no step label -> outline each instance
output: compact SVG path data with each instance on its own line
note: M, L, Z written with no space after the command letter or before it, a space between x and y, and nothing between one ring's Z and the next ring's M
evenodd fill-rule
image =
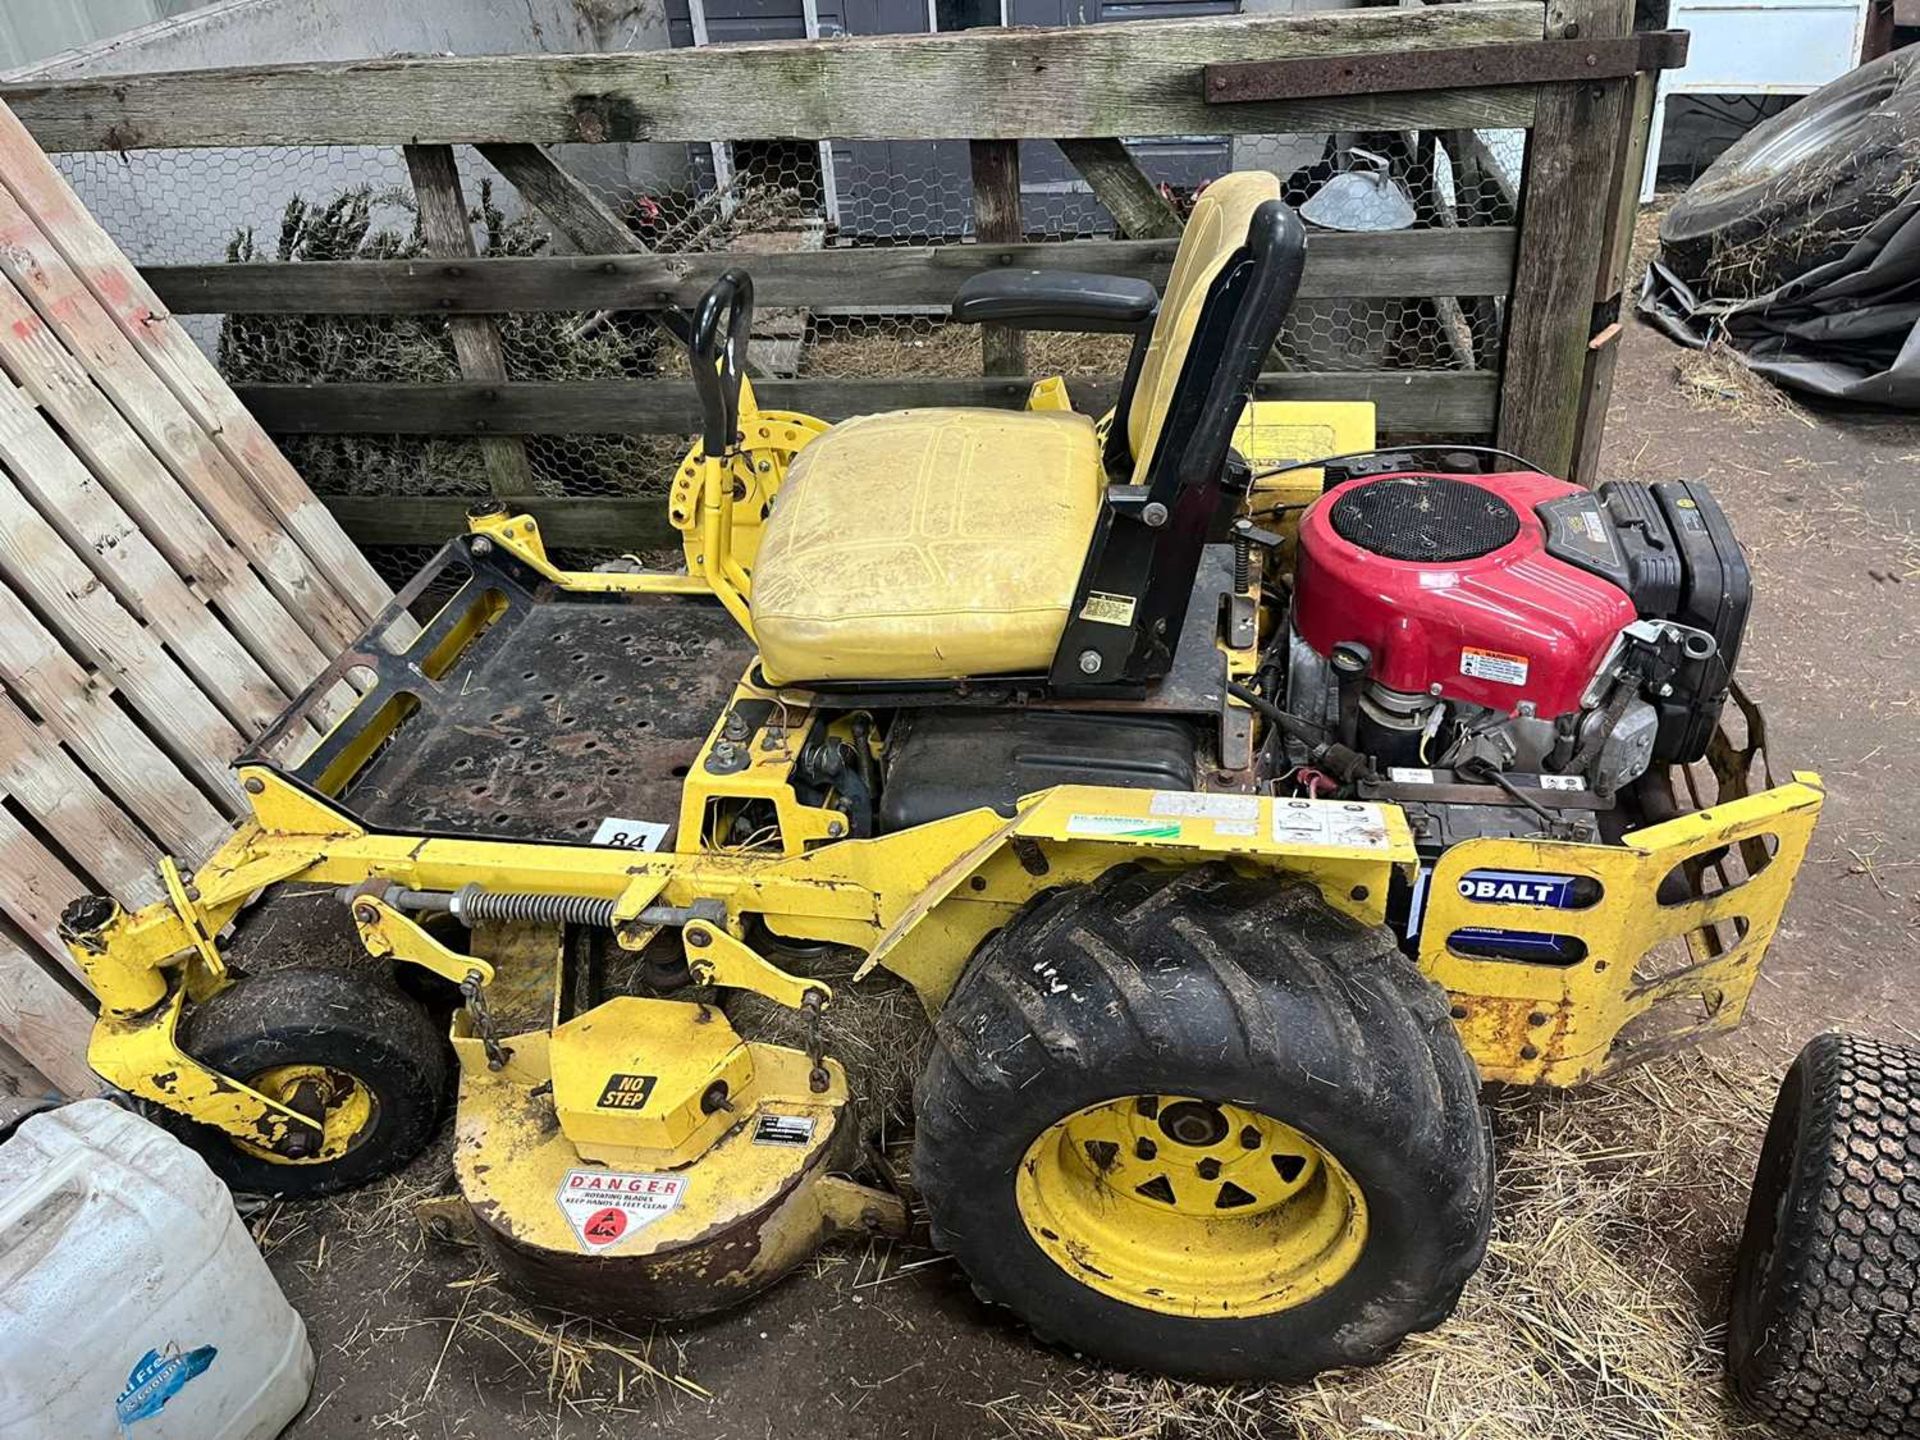
M614 1245L679 1207L687 1182L684 1176L665 1174L641 1174L577 1169L567 1172L555 1198L577 1236L588 1251L600 1251Z

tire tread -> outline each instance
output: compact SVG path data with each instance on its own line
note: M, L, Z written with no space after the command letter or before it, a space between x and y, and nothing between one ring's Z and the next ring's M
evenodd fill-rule
M1778 1213L1770 1254L1761 1254L1754 1235L1743 1241L1734 1295L1751 1294L1752 1312L1732 1325L1729 1364L1735 1389L1756 1412L1803 1435L1920 1440L1920 1050L1848 1035L1820 1035L1801 1052L1783 1087L1782 1109L1797 1086L1798 1134L1769 1139L1770 1146L1790 1138L1794 1147L1777 1194L1764 1162L1747 1223L1750 1233Z

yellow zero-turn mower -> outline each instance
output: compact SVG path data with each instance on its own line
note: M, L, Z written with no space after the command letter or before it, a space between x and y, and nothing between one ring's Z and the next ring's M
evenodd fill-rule
M396 1168L428 1141L457 1062L456 1174L477 1233L505 1277L536 1299L623 1316L699 1314L755 1293L836 1233L904 1226L900 1196L867 1183L846 1066L826 1043L837 994L885 971L917 992L935 1036L916 1090L913 1182L933 1232L982 1291L1053 1340L1117 1363L1208 1377L1293 1377L1369 1360L1445 1316L1484 1252L1491 1202L1480 1081L1569 1086L1737 1023L1822 804L1817 776L1767 780L1758 717L1732 684L1749 597L1748 569L1717 505L1696 482L1580 488L1474 452L1378 452L1369 404L1248 402L1300 280L1306 237L1269 174L1229 175L1198 201L1163 296L1142 281L1056 272L994 272L961 287L955 320L1135 337L1118 404L1103 424L1073 411L1058 379L1036 385L1025 411L930 408L824 423L758 408L742 375L752 283L730 271L683 322L705 424L667 499L687 573L557 569L528 515L484 510L238 765L254 814L193 876L166 871L170 902L127 914L103 898L73 906L65 930L103 1005L90 1056L107 1080L179 1117L234 1186L292 1196L333 1191ZM326 894L364 951L357 974L285 966L241 976L223 951L248 900L274 887ZM451 1046L389 971L451 1003ZM352 713L315 741L315 702L351 692ZM859 970L825 979L820 954L859 956Z

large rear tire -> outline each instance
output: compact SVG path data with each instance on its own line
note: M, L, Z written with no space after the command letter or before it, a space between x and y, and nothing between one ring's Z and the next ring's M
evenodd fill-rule
M1747 298L1763 294L1841 255L1912 185L1915 163L1920 160L1920 47L1890 53L1849 73L1755 128L1717 159L1669 212L1660 229L1664 260L1688 283L1717 298Z
M1735 1390L1755 1411L1792 1433L1809 1436L1920 1439L1920 1049L1825 1033L1806 1045L1784 1079L1766 1135L1737 1258L1729 1315L1728 1368Z
M1452 1028L1444 995L1400 953L1387 930L1366 928L1332 910L1311 884L1242 877L1222 864L1172 874L1129 867L1038 900L980 950L936 1021L936 1042L917 1094L915 1172L938 1244L954 1253L983 1297L1011 1308L1043 1338L1118 1365L1213 1380L1300 1380L1324 1369L1377 1362L1409 1333L1440 1323L1483 1256L1490 1217L1490 1160L1475 1070Z

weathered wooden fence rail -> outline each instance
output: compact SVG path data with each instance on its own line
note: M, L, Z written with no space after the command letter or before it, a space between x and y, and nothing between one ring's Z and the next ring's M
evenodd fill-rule
M226 146L405 145L416 183L445 191L424 155L471 142L582 255L472 259L441 237L431 259L148 266L147 280L175 314L486 317L531 312L651 312L689 304L731 263L750 268L761 305L833 313L929 313L969 274L1000 266L1094 270L1164 279L1178 223L1114 137L1360 131L1442 134L1479 170L1487 160L1478 131L1513 127L1532 131L1525 179L1508 199L1517 225L1438 224L1389 234L1315 234L1302 299L1473 302L1505 315L1504 356L1466 356L1460 369L1275 372L1262 381L1267 395L1373 398L1385 433L1498 439L1555 469L1573 469L1604 365L1587 347L1618 277L1606 273L1632 79L1511 83L1211 104L1203 78L1209 65L1497 47L1629 32L1627 0L1480 0L1446 6L738 45L622 55L402 59L101 78L0 91L49 150L116 150ZM973 136L975 217L1002 236L1010 176L995 169L1017 138L1055 138L1124 231L1156 239L845 247L798 253L654 254L540 147L563 142L930 140ZM675 433L692 428L692 393L676 380L507 381L491 360L484 317L456 335L462 381L427 385L242 383L242 398L275 434L465 435L485 442L495 493L519 491L526 470L496 464L503 436ZM983 377L769 380L766 399L833 418L896 404L1020 404L1028 378L1017 336L991 338ZM529 502L561 535L640 543L662 534L653 500L551 494ZM461 502L448 497L326 497L361 540L416 541L458 525ZM1114 377L1073 382L1082 403L1102 403ZM446 205L423 193L423 216Z
M1540 40L1547 10L1538 0L1474 0L1448 6L1128 23L1058 29L977 29L945 34L872 36L604 55L410 58L104 77L0 90L48 151L210 146L549 143L766 139L806 140L1094 137L1527 126L1535 119L1535 90L1513 85L1209 105L1200 80L1206 64Z
M957 286L971 275L1002 268L1094 271L1164 282L1178 241L1171 239L845 248L787 254L689 253L495 258L448 262L415 259L151 266L144 273L173 312L290 314L483 313L657 308L692 305L723 270L740 263L752 267L756 303L771 306L892 308L947 305ZM1317 235L1312 242L1300 298L1400 297L1505 295L1512 286L1517 233L1509 226L1472 229Z

